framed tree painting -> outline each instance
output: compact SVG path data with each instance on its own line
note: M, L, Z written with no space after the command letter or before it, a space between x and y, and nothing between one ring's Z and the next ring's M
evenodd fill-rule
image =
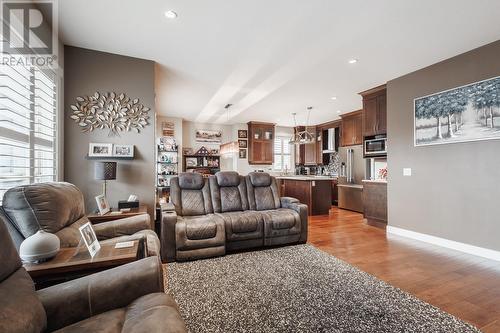
M500 139L500 76L429 95L414 99L414 146L420 146L453 143L484 140Z

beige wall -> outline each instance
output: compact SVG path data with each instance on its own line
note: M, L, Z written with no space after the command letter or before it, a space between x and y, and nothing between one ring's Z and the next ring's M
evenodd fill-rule
M388 111L388 163L389 169L388 198L389 225L413 231L495 250L500 250L500 225L499 221L500 209L498 203L500 196L500 140L495 140L417 147L413 146L413 102L414 98L453 88L500 75L500 41L493 43L436 64L391 81L387 83ZM411 167L413 176L404 178L402 169L406 167Z
M131 193L138 195L141 202L148 205L152 215L155 203L155 109L154 78L154 63L151 61L128 57L69 46L65 46L64 58L65 68L64 94L65 98L64 149L65 162L64 169L65 180L74 184L82 190L85 196L86 208L89 212L96 209L95 196L101 193L101 181L94 180L94 162L85 158L88 152L88 147L90 142L129 144L135 145L135 159L131 161L118 161L117 180L108 182L108 198L111 206L116 207L118 200L126 200ZM123 93L132 98L139 98L140 102L151 109L151 124L143 129L140 134L133 132L121 132L119 137L108 137L108 130L95 130L90 133L82 133L78 125L70 119L69 105L73 103L77 96L92 94L97 91Z

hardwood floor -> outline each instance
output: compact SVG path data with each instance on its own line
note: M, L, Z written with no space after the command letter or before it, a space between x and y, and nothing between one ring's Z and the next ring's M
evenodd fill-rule
M384 230L364 224L362 214L339 209L335 207L330 210L329 215L310 217L308 242L325 251L421 299L478 327L486 333L500 332L500 262L470 255L425 243L393 235L387 236Z

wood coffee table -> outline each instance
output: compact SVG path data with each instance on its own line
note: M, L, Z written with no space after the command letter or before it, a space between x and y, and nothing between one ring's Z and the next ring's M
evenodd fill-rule
M144 258L146 252L144 239L135 240L133 247L116 249L114 244L101 244L101 249L92 259L85 245L79 247L67 248L62 248L55 257L48 261L39 264L25 263L23 265L35 283L36 289L40 289L108 269Z

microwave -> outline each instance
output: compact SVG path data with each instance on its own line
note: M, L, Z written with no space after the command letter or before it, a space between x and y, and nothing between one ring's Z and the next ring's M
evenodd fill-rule
M372 157L379 156L386 156L387 154L387 139L384 135L383 137L378 137L366 138L364 142L364 155L369 157L372 156Z

